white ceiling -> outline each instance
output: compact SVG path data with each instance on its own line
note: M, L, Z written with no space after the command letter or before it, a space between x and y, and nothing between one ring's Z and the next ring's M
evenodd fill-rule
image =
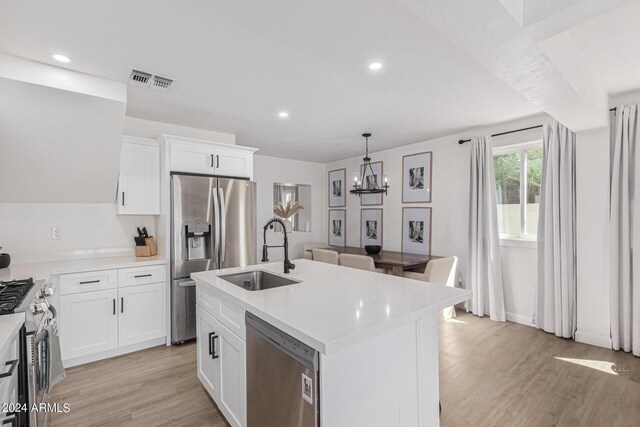
M573 28L570 32L601 84L608 93L618 94L640 88L640 2L633 2Z
M448 0L328 0L232 1L208 0L188 1L152 0L89 2L81 0L54 0L40 1L6 0L0 3L0 51L51 64L50 53L63 53L73 58L67 68L123 82L131 66L177 79L173 90L167 94L130 86L128 93L127 115L147 119L237 134L237 144L259 147L262 154L324 162L353 156L363 152L362 131L372 131L372 150L388 148L456 132L463 129L519 118L541 112L589 111L588 105L573 109L566 100L579 104L586 96L574 92L559 101L548 94L559 87L556 80L563 78L551 61L544 62L545 78L530 77L523 88L513 65L542 63L514 60L515 56L544 55L540 50L529 47L540 40L527 34L519 51L509 50L508 38L520 37L528 23L537 28L567 30L600 14L621 11L596 0L564 0L522 3L523 18L505 22L501 0L478 0L464 7L456 7ZM629 76L624 82L616 76L616 63L606 67L607 50L596 41L612 23L604 20L588 30L572 32L577 44L605 87L620 90L635 84ZM461 23L483 12L493 11L510 30L498 33L489 20L475 27L472 40L457 37L467 31ZM372 73L366 66L374 60L384 63L382 71ZM494 45L492 63L486 62L479 47L490 49ZM279 110L289 111L289 119L276 117ZM567 82L563 90L571 92L576 85ZM626 0L608 0L608 4L624 4ZM553 102L566 104L554 111ZM638 23L638 10L632 10ZM518 0L503 1L517 5Z

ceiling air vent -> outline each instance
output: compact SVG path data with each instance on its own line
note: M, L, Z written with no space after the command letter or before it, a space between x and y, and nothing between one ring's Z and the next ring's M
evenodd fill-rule
M148 88L161 91L168 91L175 80L173 79L157 75L147 72L135 69L131 69L131 71L129 75L128 82L131 85Z
M154 75L153 78L153 87L165 90L168 90L171 85L174 81L171 79Z
M130 77L130 83L133 83L139 85L146 86L151 78L152 74L137 70L133 69L131 72Z

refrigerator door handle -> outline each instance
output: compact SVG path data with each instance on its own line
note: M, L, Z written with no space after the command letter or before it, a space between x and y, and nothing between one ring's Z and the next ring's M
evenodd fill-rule
M212 190L213 200L213 228L212 232L213 234L212 238L213 246L213 255L212 255L216 268L220 268L219 262L220 234L220 225L219 216L217 212L219 209L218 197L219 191L218 187L214 187Z
M220 210L219 208L220 216L220 227L221 225L220 234L220 249L221 253L220 258L220 265L222 268L222 264L225 260L226 250L226 207L224 193L223 188L218 189L220 196L219 195Z

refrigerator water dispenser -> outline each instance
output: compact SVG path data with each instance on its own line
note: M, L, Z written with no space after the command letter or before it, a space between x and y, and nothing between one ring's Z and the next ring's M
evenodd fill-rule
M211 245L210 238L211 240L211 225L208 223L192 223L186 225L187 260L193 261L194 260L199 260L210 259L209 249Z

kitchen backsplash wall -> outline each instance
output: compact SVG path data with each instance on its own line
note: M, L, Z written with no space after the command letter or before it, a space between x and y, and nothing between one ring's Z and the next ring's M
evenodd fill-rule
M116 216L116 204L22 204L0 203L0 244L4 251L11 254L14 262L31 261L35 254L40 261L50 253L52 259L57 258L57 253L62 252L92 249L108 250L130 248L134 246L133 238L137 226L145 226L151 235L155 233L153 216ZM52 240L52 230L55 226L58 230L60 239Z

